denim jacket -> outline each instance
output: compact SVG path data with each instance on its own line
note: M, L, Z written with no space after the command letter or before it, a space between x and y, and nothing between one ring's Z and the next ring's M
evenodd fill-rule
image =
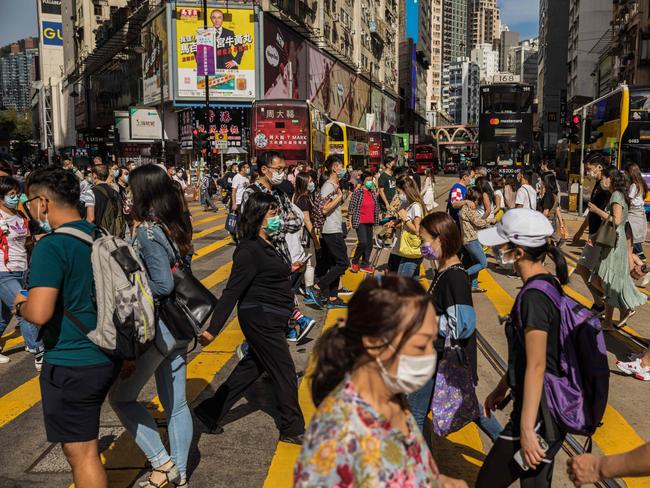
M171 269L176 260L173 248L165 234L159 225L149 222L145 222L138 227L135 238L133 242L133 246L145 265L150 288L155 298L162 298L171 294L174 288L174 283Z

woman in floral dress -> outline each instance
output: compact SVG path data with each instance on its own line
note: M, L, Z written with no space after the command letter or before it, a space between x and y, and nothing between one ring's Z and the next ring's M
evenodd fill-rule
M350 301L347 320L327 330L317 344L317 362L312 381L312 398L318 409L310 423L294 475L294 487L395 487L418 488L442 486L452 488L468 486L462 481L454 480L439 474L436 464L407 405L405 395L418 389L431 378L435 365L435 352L433 345L437 332L435 313L425 292L419 283L410 278L389 275L365 279Z

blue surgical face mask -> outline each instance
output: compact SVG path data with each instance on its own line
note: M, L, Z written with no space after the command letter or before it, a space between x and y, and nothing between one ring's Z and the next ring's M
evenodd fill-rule
M124 181L127 185L128 183L128 181L129 177L130 176L126 175L124 177Z
M315 183L313 182L309 182L308 186L308 190L310 193L315 191Z
M338 173L338 177L342 179L343 178L347 175L347 170L343 169Z
M114 178L117 179L120 177L120 170L115 170L113 174Z
M40 226L43 231L47 233L51 232L53 230L48 220L47 214L44 220L41 220L40 215L40 205L39 203L36 219Z
M17 208L20 199L19 195L12 195L14 196L5 195L4 200L6 207L13 209Z

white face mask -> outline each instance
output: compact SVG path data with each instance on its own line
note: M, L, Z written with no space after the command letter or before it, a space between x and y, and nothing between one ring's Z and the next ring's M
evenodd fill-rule
M284 180L284 172L277 172L273 171L270 178L270 181L272 185L277 185L283 182Z
M434 354L421 356L413 356L401 354L398 357L398 366L396 375L392 375L387 371L379 357L376 358L380 371L383 380L388 389L394 394L409 394L422 388L433 376L436 364L436 354L434 349ZM392 345L388 346L394 349Z

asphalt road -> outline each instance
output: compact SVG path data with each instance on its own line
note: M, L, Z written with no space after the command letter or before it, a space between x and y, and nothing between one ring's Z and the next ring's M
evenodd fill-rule
M279 442L275 422L274 393L269 382L262 377L228 415L224 434L206 435L196 421L189 466L191 484L195 487L291 487L291 471L299 448ZM13 360L0 368L0 487L68 487L71 482L71 473L59 446L46 442L43 426L38 381L31 357L24 349L21 338L10 327L3 337L4 350ZM612 372L610 384L609 406L602 426L594 437L595 452L613 453L632 448L650 437L650 423L646 407L650 402L650 385ZM218 297L229 275L233 246L223 228L227 212L205 213L193 202L196 255L192 266L196 274ZM193 406L213 392L232 370L236 363L235 348L243 338L234 316L229 325L213 344L203 350L199 347L188 355L188 402ZM146 460L109 407L104 405L101 422L101 445L111 487L126 487L147 476ZM519 280L508 277L491 267L480 275L481 285L489 292L473 296L479 320L479 329L501 357L506 358L506 341L497 315L507 313L521 284ZM433 444L434 453L442 472L468 481L471 485L491 444L473 423L447 438L434 438ZM320 332L346 313L338 310L327 313L304 308L304 312L317 320L318 324L301 344L291 346L297 372L304 377L310 352ZM607 342L612 370L616 358L625 358L629 352L637 352L642 348L625 333L608 333ZM479 399L483 399L500 378L485 357L479 354ZM650 338L650 308L645 304L630 321L628 333ZM143 391L140 398L156 416L162 432L166 434L166 421L156 397L155 383L151 381ZM567 291L588 305L589 293L579 277L573 276ZM444 211L446 195L455 178L439 177L436 187L440 209ZM553 486L570 486L563 470L567 455L559 453ZM300 401L307 420L315 409L309 399L307 382L301 380ZM347 273L343 284L353 290L362 278L361 274ZM650 479L627 480L630 487L650 487ZM565 245L567 255L579 255L580 248ZM580 224L576 218L568 222L574 230ZM506 420L506 411L497 414L503 424ZM355 243L351 235L348 240L350 247Z

